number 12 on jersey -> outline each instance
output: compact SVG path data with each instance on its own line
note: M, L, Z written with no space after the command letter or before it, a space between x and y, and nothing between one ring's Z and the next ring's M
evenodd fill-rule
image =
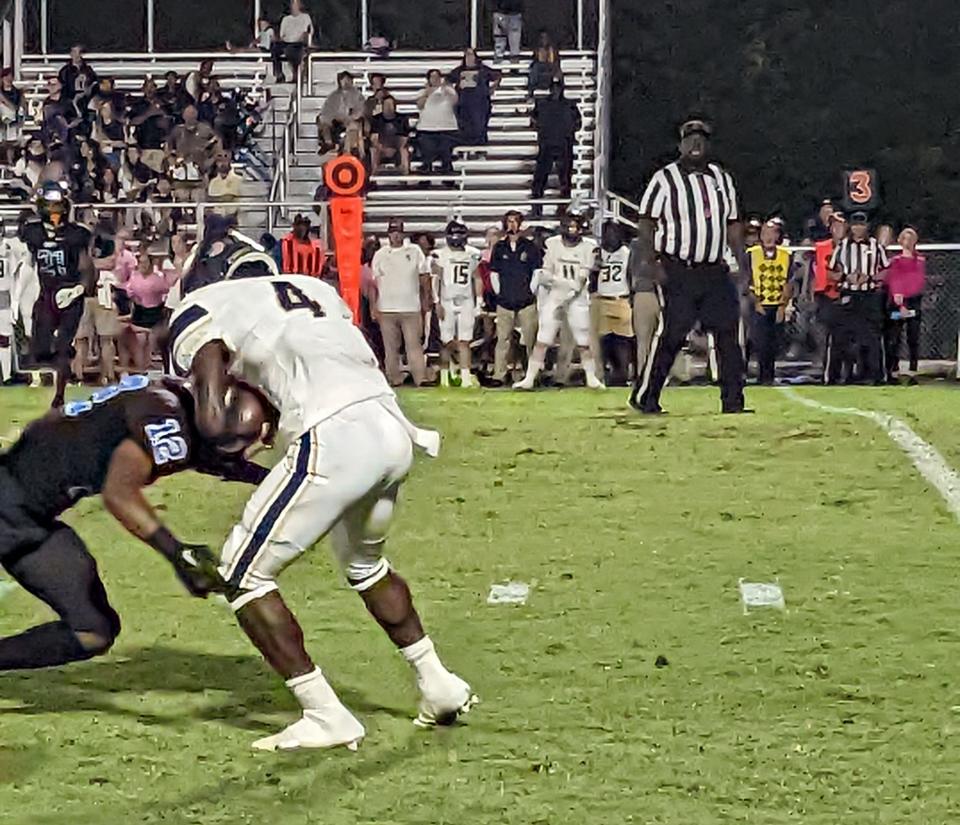
M277 281L272 283L278 301L283 310L287 312L304 309L310 311L315 317L322 318L326 315L322 307L315 301L311 299L298 287L286 281Z

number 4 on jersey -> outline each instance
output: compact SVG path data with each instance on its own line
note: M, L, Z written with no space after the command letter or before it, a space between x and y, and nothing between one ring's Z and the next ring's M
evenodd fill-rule
M306 296L300 288L286 281L272 282L280 306L287 312L303 309L310 310L315 317L325 317L325 313L321 305Z

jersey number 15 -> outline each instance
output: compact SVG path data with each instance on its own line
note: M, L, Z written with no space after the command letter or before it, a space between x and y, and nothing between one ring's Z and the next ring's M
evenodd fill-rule
M308 310L316 317L320 318L325 317L325 313L320 304L310 298L298 287L286 281L278 281L272 283L279 303L283 310L287 312L304 309Z

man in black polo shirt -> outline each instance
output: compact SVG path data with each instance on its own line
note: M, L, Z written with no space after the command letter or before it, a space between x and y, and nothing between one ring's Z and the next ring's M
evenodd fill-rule
M709 139L713 130L702 120L689 120L680 127L680 159L655 172L641 200L636 250L638 275L656 280L662 308L662 321L643 372L638 375L629 403L638 411L650 414L662 413L659 398L674 361L693 325L699 320L707 332L713 332L720 363L721 408L724 413L744 412L744 366L738 336L740 304L737 289L723 256L728 245L738 259L742 252L742 234L736 190L731 176L716 163L709 162Z
M496 319L496 329L497 339L493 380L494 386L502 386L506 378L513 333L518 327L521 331L524 345L528 354L535 344L538 328L538 319L535 298L530 287L533 272L541 267L541 253L529 238L521 235L522 214L512 209L503 217L503 226L506 236L493 247L490 261L491 283L497 300Z

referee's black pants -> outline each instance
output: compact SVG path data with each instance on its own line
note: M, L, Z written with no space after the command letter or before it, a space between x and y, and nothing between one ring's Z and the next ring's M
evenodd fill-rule
M660 411L659 398L674 361L694 324L699 320L705 331L713 333L719 361L722 412L740 412L744 406L744 370L742 354L738 339L740 311L737 289L726 264L688 264L674 259L664 259L663 264L665 279L659 289L661 305L661 320L643 373L638 375L630 401L632 406L649 413Z

